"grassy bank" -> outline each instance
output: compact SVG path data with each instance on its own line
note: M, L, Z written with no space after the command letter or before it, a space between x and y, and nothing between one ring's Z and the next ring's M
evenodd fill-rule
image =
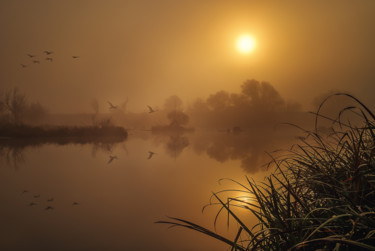
M223 242L236 250L375 250L375 116L369 109L353 96L346 94L336 94L350 98L356 101L358 105L357 110L352 107L344 108L333 125L330 133L320 133L317 129L313 131L305 131L305 137L297 144L293 146L288 150L278 154L269 164L269 168L273 168L274 172L260 183L247 178L244 184L227 178L233 184L232 189L217 192L212 195L210 206L218 206L218 211L215 222L223 216L232 222L231 226L237 227L237 234L229 237L184 219L172 217L158 222L175 226L180 226L198 231ZM341 121L342 114L352 112L363 120L359 126L350 125L350 121ZM244 224L246 215L256 216L257 222L253 225ZM321 117L318 110L317 120ZM242 196L234 196L240 192Z
M123 141L127 136L127 131L123 127L111 126L104 127L88 126L75 127L61 126L53 126L45 127L22 125L5 125L0 127L0 137L1 141L23 141L46 142L71 142L84 143L110 141L108 142L119 141Z

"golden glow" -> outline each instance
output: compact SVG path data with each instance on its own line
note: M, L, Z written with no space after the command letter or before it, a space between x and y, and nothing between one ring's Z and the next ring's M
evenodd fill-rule
M254 38L250 35L246 34L242 34L237 40L236 47L237 45L237 50L241 53L246 54L251 52L254 51L254 50L256 46L256 42Z

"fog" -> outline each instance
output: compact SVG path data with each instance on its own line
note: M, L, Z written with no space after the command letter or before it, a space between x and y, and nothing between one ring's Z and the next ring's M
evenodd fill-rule
M201 208L212 200L212 193L229 189L229 184L217 184L223 178L239 180L246 176L260 183L271 170L266 168L270 160L284 153L278 149L293 149L298 139L308 143L307 129L329 136L331 125L341 128L348 124L355 125L359 111L352 107L359 105L347 96L334 93L349 93L374 109L375 55L375 0L298 1L208 0L197 1L151 0L1 0L0 5L0 146L0 198L3 203L0 212L4 217L0 230L3 237L0 246L7 250L49 249L58 250L227 250L226 246L189 231L170 231L165 227L153 224L165 215L180 217L213 228L218 211L214 204L204 216ZM240 52L236 46L238 37L245 34L252 35L256 45L251 53ZM235 237L238 231L220 218L217 230ZM255 217L248 217L249 227L257 223Z
M375 37L373 30L375 2L371 1L288 2L230 1L120 1L28 1L24 0L12 1L5 0L0 2L0 28L2 32L0 54L0 81L2 90L17 87L25 92L30 100L43 104L51 113L83 113L91 111L91 101L96 98L101 104L100 110L107 109L107 100L118 105L128 99L127 110L137 112L147 111L147 106L161 106L166 97L177 94L185 103L192 103L197 98L204 98L220 90L238 93L242 83L249 79L269 82L276 88L284 99L300 103L309 110L313 98L332 89L337 89L353 93L368 103L372 102L373 83L375 78L372 60L375 55L374 43ZM257 47L253 53L246 55L239 54L234 48L235 40L240 33L250 33L257 39ZM54 52L47 56L43 51ZM31 59L27 54L36 56Z

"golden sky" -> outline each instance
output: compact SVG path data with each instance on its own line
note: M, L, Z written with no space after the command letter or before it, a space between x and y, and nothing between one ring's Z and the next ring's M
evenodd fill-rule
M220 90L238 92L242 83L247 79L268 80L285 98L309 104L313 97L332 89L338 89L353 93L367 103L372 102L375 84L375 1L370 0L348 1L276 1L202 0L198 1L150 0L32 0L2 0L0 4L0 90L17 86L33 101L40 101L52 112L90 112L90 102L94 97L100 101L102 111L107 111L107 100L118 105L129 97L128 110L147 111L146 105L161 106L165 98L174 94L178 95L186 102L191 102L197 97L205 97ZM253 34L258 45L251 54L239 54L235 47L236 38L243 33ZM46 61L45 49L52 51L53 62ZM39 64L33 62L26 54L36 55ZM73 54L80 57L73 60Z

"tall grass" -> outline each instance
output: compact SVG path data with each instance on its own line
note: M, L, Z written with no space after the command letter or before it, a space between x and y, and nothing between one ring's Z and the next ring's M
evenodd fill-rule
M234 180L226 179L233 183L233 189L213 193L210 205L220 206L214 222L224 213L237 223L237 235L226 237L192 222L179 218L171 218L156 222L192 229L217 239L227 244L235 250L375 250L375 117L371 110L360 101L349 94L338 93L332 96L343 95L355 101L357 108L353 107L344 108L339 114L337 119L333 119L332 129L331 133L322 133L318 131L317 121L321 117L320 110L326 100L321 105L316 114L317 122L314 131L305 131L306 135L300 142L272 159L269 165L275 170L260 183L246 177L246 183L241 183ZM344 122L341 115L352 110L361 121L360 126L355 126L350 121ZM249 214L256 217L257 221L255 225L249 225L244 222ZM232 196L234 192L240 192L246 196Z

